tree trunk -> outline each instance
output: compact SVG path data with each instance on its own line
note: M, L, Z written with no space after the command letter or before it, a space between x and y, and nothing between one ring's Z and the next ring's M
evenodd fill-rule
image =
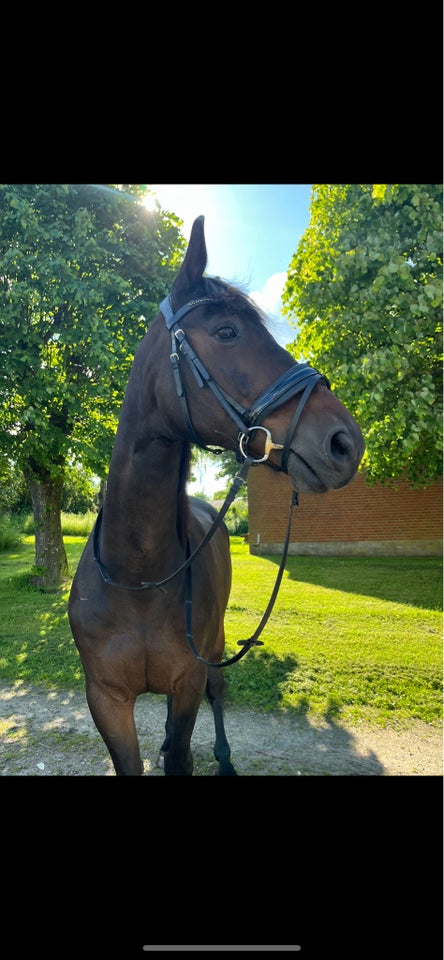
M35 531L35 566L31 580L34 585L47 590L56 589L68 574L68 563L62 535L61 522L61 507L63 487L63 477L52 478L48 475L44 476L27 470L26 475L32 501Z

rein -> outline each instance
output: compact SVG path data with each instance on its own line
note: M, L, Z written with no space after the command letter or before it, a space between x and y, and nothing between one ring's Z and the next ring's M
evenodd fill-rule
M193 553L189 554L189 543L187 539L187 560L170 575L161 581L143 581L137 586L131 586L119 583L111 578L100 558L99 536L101 527L103 508L100 509L93 531L93 553L103 579L108 585L129 591L141 591L162 587L173 579L179 574L188 569L210 540L220 525L226 513L246 478L250 466L252 462L248 457L234 480L223 505L204 538Z
M184 316L202 304L215 301L207 297L190 301L175 312L170 295L159 306L168 329L171 333L171 352L170 357L177 394L181 404L185 421L191 441L204 449L210 450L199 439L194 430L180 373L180 355L186 359L200 388L207 385L238 428L239 432L237 439L240 454L244 461L217 516L201 542L191 554L187 538L186 559L172 574L160 581L142 581L140 585L130 586L114 581L110 576L100 557L100 534L102 519L102 507L97 517L93 532L93 554L104 582L113 587L130 591L139 591L161 588L186 570L186 634L190 648L197 659L211 667L222 668L235 663L255 645L264 645L259 639L272 611L281 583L288 550L293 510L298 501L297 492L292 493L285 541L278 573L268 605L256 630L249 639L236 641L243 649L226 661L212 663L201 657L195 647L192 635L192 564L214 535L247 476L250 466L267 461L272 449L282 449L281 470L286 473L291 440L308 398L316 384L321 380L329 387L327 378L305 363L296 363L269 386L250 408L245 408L225 392L213 379L195 353L179 323ZM302 393L283 444L273 443L270 431L261 425L261 421L278 407L298 393ZM261 458L254 459L246 453L251 433L259 430L265 433L264 454Z
M192 603L192 571L190 566L187 571L186 612L186 634L190 647L196 658L211 667L220 668L232 665L239 660L255 645L263 645L263 641L258 639L264 628L270 616L279 590L285 566L291 529L291 523L294 506L298 504L298 493L293 492L290 505L285 542L278 572L274 586L268 605L256 630L249 639L236 641L238 645L244 648L235 655L225 661L217 662L210 662L199 655L195 647L191 631Z

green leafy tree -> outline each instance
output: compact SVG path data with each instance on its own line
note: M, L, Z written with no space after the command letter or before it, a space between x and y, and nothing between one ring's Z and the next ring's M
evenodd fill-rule
M216 475L216 479L226 480L226 486L216 493L219 500L228 493L236 476L240 470L241 464L236 458L236 454L232 451L224 451L218 455L217 461L220 465L220 469ZM237 499L247 500L247 485L245 482L238 491Z
M299 330L289 352L314 364L329 376L332 386L357 419L365 435L367 446L365 461L368 482L392 482L404 474L412 484L428 484L442 475L442 275L443 185L426 184L348 185L314 185L310 223L291 262L283 296L284 312Z
M62 511L77 513L82 513L95 510L98 504L99 490L99 485L96 477L81 464L72 465L68 464L64 468L63 483ZM16 464L11 463L5 458L0 458L0 513L21 513L33 510L28 487L22 471Z
M194 446L192 450L191 470L190 479L199 483L203 487L204 483L205 473L210 464L215 464L220 467L218 471L215 475L218 480L225 481L225 485L215 492L212 499L224 499L228 493L237 474L240 468L240 464L237 460L234 451L222 451L216 454ZM247 488L245 483L239 490L238 499L247 499ZM194 493L193 496L201 496L205 499L210 499L203 493Z
M150 213L140 201L147 189L138 185L2 184L0 194L0 453L22 469L31 493L36 531L36 575L33 581L44 588L56 585L68 573L60 521L65 464L80 462L103 478L111 451L118 414L135 350L168 290L184 253L185 242L179 231L180 220L158 208Z
M29 493L22 471L12 462L5 457L0 457L0 514L20 513L31 509Z
M83 514L87 512L91 512L97 509L99 490L99 484L97 478L90 471L85 469L84 465L77 464L73 465L69 464L65 466L62 502L61 506L62 511L77 514Z

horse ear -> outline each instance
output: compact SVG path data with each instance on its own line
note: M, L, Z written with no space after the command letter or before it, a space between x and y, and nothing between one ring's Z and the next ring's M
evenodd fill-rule
M183 262L172 288L172 292L175 296L175 299L186 293L189 288L197 284L202 278L207 262L207 253L204 232L204 216L200 215L194 222L192 228L189 242Z

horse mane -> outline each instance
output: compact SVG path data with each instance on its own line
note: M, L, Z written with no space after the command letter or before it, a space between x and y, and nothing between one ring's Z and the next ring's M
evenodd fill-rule
M200 281L192 287L189 299L210 298L220 310L221 306L228 313L243 312L266 327L270 319L264 310L250 298L240 284L235 285L218 277L204 275Z

